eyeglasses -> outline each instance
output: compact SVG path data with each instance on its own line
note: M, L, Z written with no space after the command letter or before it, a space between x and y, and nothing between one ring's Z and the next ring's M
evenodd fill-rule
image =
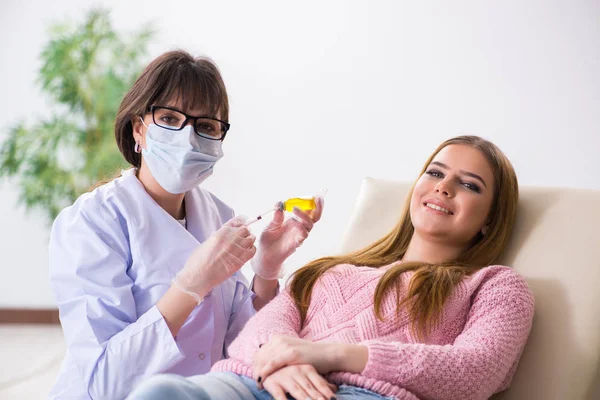
M201 116L197 117L188 115L181 111L171 107L155 106L151 106L150 109L154 124L169 130L178 131L183 129L188 123L188 121L192 121L195 133L202 137L212 140L224 140L226 134L230 127L229 123L210 117Z

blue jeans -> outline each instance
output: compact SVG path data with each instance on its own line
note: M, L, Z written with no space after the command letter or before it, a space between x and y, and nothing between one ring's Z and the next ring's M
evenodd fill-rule
M208 374L194 376L187 378L177 375L164 374L155 376L149 379L136 388L127 399L132 400L214 400L273 400L272 396L265 390L258 389L254 379L228 372L213 372ZM390 397L384 397L372 391L354 386L340 385L335 395L337 400L354 400L358 399L373 400L393 399Z

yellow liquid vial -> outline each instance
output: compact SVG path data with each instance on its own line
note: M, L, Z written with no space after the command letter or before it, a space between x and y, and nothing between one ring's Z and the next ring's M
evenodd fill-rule
M292 212L294 207L298 207L300 209L304 211L312 210L316 208L315 199L314 197L310 198L291 198L283 202L283 208L285 211Z

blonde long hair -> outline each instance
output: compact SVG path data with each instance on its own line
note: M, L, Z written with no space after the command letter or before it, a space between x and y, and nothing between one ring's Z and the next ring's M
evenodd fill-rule
M518 181L512 164L497 146L486 140L476 136L458 136L443 142L428 159L419 176L423 175L434 158L444 147L457 144L471 146L481 151L491 166L494 178L494 195L488 219L489 223L486 235L477 234L471 246L456 259L440 264L434 265L422 262L413 262L399 263L386 271L378 283L374 295L375 314L382 320L382 301L389 290L395 289L398 296L397 309L407 307L412 323L412 332L422 339L437 322L444 303L456 285L466 276L493 263L498 257L507 245L515 221L518 199ZM414 184L406 201L402 215L397 225L390 233L363 249L346 255L320 258L309 263L295 272L291 279L290 292L300 312L303 325L305 321L313 288L318 279L328 270L339 264L350 264L376 268L388 265L402 259L407 250L414 231L410 215L410 202L414 188ZM414 271L406 296L400 297L400 276L407 271Z

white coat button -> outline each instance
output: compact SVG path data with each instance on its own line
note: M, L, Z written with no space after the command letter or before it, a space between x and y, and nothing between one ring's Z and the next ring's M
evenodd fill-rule
M199 359L202 360L206 359L205 358L205 354L204 353L200 353L199 355Z

